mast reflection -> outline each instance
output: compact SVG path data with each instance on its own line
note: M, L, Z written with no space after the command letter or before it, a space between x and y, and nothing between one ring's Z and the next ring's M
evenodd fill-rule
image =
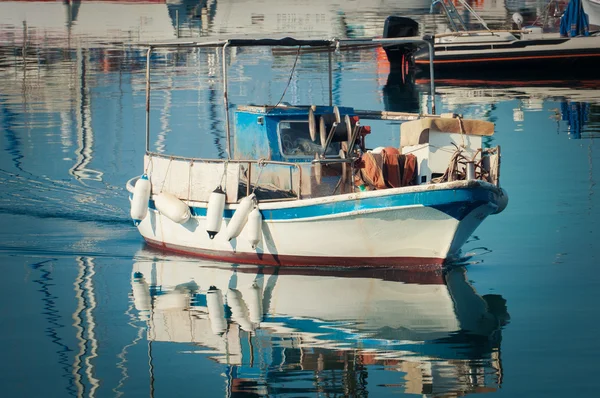
M203 353L223 365L227 396L317 392L352 395L383 387L408 393L456 396L467 393L494 391L501 387L503 371L500 353L501 329L509 320L505 299L498 295L479 295L468 281L466 268L458 267L442 272L409 272L391 269L297 269L226 265L182 257L152 258L156 253L145 250L135 258L145 259L134 263L132 277L133 300L140 320L147 323L149 346L154 342L176 342L197 345L190 352ZM398 372L398 383L382 385L374 384L381 372Z

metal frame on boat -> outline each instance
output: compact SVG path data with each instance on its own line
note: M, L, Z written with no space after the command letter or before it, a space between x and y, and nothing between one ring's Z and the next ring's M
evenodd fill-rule
M488 215L502 211L507 202L507 195L499 186L500 148L482 148L482 137L492 135L494 126L489 122L464 119L458 115L428 115L362 110L332 105L332 58L335 50L403 43L427 46L432 53L431 43L421 38L347 40L302 40L283 38L278 39L231 39L154 44L149 47L146 77L146 150L143 176L130 179L127 185L131 200L131 216L145 240L151 245L172 251L230 262L295 266L399 266L423 268L440 267L447 259L455 257L469 236ZM225 110L226 159L208 159L161 155L150 150L150 57L153 49L162 47L188 48L203 47L220 47L223 54L223 98ZM329 60L329 105L291 105L237 106L235 113L235 139L233 148L226 61L228 48L242 46L293 47L327 51ZM363 122L373 120L402 120L401 148L366 149L366 137L371 131ZM431 112L435 113L433 79Z

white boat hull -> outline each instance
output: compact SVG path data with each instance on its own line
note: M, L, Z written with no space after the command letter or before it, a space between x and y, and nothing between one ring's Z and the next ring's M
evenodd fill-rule
M206 202L189 202L192 212L191 220L182 224L175 223L157 211L151 199L148 215L138 226L140 233L150 245L181 253L230 262L241 263L299 266L371 266L386 265L430 268L440 266L447 259L457 254L463 244L483 220L498 209L499 187L480 181L459 181L450 183L381 190L305 200L263 203L259 205L263 220L260 243L253 250L249 231L246 227L237 238L227 241L225 229L237 205L226 206L225 215L220 232L211 240L206 231Z

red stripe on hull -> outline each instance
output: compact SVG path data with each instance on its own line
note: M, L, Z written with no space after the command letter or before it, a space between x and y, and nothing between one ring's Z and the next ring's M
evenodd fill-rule
M198 263L203 267L224 270L232 270L246 274L257 273L268 275L316 276L327 277L350 278L365 278L376 279L413 284L432 285L445 285L444 270L440 267L430 270L420 270L416 272L410 269L402 269L395 267L346 267L342 268L338 267L317 267L319 266L305 267L295 266L289 267L257 265L241 265L229 263L219 264L215 262L206 262L202 265L200 261ZM157 255L165 255L165 251L149 245L145 250L150 253L154 253Z
M322 257L267 254L228 252L203 250L175 245L170 245L144 238L150 246L164 250L180 254L195 256L207 259L231 263L278 266L292 266L309 267L313 266L326 267L391 267L401 269L409 269L415 271L429 271L441 269L445 259L429 257Z
M529 56L525 55L521 56L493 57L478 58L472 57L467 58L445 59L434 59L434 65L443 64L481 63L512 61L540 60L549 59L569 59L585 57L595 57L600 58L600 54L566 54L562 55L551 55ZM429 60L415 60L415 64L420 66L429 65Z

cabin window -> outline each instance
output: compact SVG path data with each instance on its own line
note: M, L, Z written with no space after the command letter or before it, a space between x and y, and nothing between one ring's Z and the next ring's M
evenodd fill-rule
M315 153L322 154L322 149L320 141L318 132L316 142L313 142L310 137L309 125L307 121L281 121L278 126L281 153L287 157L309 157L314 158ZM340 146L339 143L332 142L328 148L327 155L338 155Z

